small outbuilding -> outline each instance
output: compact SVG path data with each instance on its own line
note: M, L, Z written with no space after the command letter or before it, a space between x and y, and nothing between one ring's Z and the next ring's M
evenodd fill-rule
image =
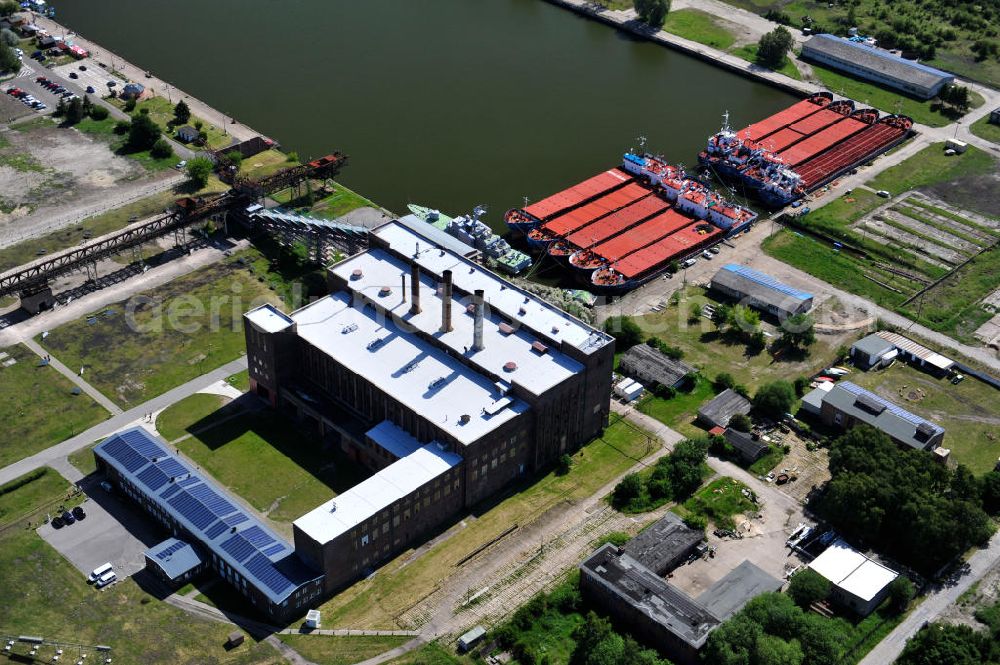
M752 406L748 399L731 389L727 389L698 409L698 420L709 428L716 427L727 427L731 418L737 414L748 415Z
M141 83L132 83L125 84L119 96L123 99L139 99L144 92L144 87Z
M614 385L613 390L616 396L628 402L638 399L644 393L644 389L643 385L632 379L626 377Z
M727 428L723 436L726 440L736 451L745 464L751 464L761 458L768 450L768 446L760 441L759 439L755 440L751 434L739 431L732 428Z
M629 541L624 547L624 552L661 577L676 568L692 555L705 538L703 532L689 527L683 523L682 518L668 511L663 518L651 525Z
M147 569L172 586L177 587L181 586L195 577L205 568L205 563L199 554L190 544L175 538L170 538L147 550L144 554Z
M887 366L898 356L898 352L893 344L877 334L871 334L854 343L850 350L850 357L855 366L866 371L875 368L882 368Z
M485 636L486 630L481 626L478 625L473 628L458 638L458 650L463 653L468 651L479 641Z
M196 141L199 136L199 131L190 125L185 125L176 130L176 135L178 139L186 143L190 143Z
M629 349L620 359L619 370L625 375L649 385L659 384L670 387L675 387L683 383L686 377L696 371L692 367L678 360L672 358L646 344L638 344Z
M834 601L863 617L868 615L879 606L888 594L888 587L899 574L856 550L839 538L807 566L831 583L831 596Z
M989 118L989 123L993 124L1000 125L1000 107L991 111Z

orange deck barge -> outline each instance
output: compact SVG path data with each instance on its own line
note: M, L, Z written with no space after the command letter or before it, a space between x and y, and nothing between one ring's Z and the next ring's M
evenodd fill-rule
M618 168L613 168L528 206L523 209L526 213L543 222L554 216L567 211L597 197L624 186L634 180L632 176Z

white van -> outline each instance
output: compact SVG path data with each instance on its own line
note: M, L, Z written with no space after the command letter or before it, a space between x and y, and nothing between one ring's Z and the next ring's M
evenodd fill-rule
M92 571L88 577L88 581L92 583L98 581L101 577L110 572L113 572L113 567L111 563L105 563Z
M99 589L105 587L113 582L117 579L116 575L113 570L106 573L97 579L94 583L94 588Z

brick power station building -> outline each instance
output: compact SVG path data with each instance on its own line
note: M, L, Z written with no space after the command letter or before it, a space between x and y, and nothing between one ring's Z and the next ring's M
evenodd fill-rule
M251 389L275 406L313 424L322 435L336 438L346 453L375 472L371 477L294 521L295 554L324 573L326 594L346 585L475 504L528 473L544 467L600 433L608 420L614 347L613 339L399 223L391 222L371 232L370 249L328 268L331 294L288 315L266 305L244 315Z

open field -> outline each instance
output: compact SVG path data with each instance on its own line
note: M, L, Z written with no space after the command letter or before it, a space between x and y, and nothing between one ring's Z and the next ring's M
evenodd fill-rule
M664 30L680 37L706 45L721 50L726 50L735 42L735 36L708 13L693 9L680 9L669 13L663 26Z
M683 516L694 515L703 516L718 528L727 529L734 528L733 516L741 513L756 512L758 506L741 493L747 487L742 483L726 476L715 480L700 489L680 506L677 511Z
M249 378L248 371L244 370L227 378L226 382L242 392L247 392L249 389Z
M28 123L17 125L15 131L4 132L0 148L0 223L28 215L35 210L49 207L55 203L66 203L83 199L87 196L107 195L117 183L142 176L145 170L134 162L109 152L104 143L72 129L60 128L48 118L39 118Z
M110 415L104 409L85 393L74 395L70 393L75 386L51 366L38 367L39 358L23 345L0 349L0 355L7 354L7 358L0 360L0 421L3 425L3 433L0 437L0 468L29 456L75 435L104 420ZM9 366L2 365L11 358L17 362Z
M820 82L835 94L853 99L861 104L874 107L886 113L895 113L909 116L916 122L934 127L941 127L953 122L954 118L936 107L932 101L923 101L912 98L900 93L822 66L811 61L809 65ZM985 102L977 93L970 91L970 98L973 102L971 106L975 108Z
M413 638L402 636L352 636L340 637L320 635L281 635L280 639L301 654L304 658L323 665L350 665L378 655L406 643Z
M133 222L164 212L181 196L206 194L222 192L228 187L212 175L205 188L192 193L184 185L170 189L124 205L102 214L91 217L59 230L0 249L0 272L37 260L41 254L50 254L70 248L89 240L121 229Z
M768 254L848 291L867 297L882 306L893 309L933 329L955 336L959 340L976 343L971 333L989 316L977 303L1000 285L999 259L996 250L979 252L998 243L1000 228L994 209L1000 210L1000 199L988 185L995 181L996 161L988 154L970 147L965 155L950 157L943 155L943 144L935 144L877 176L868 185L873 189L885 189L897 198L887 202L860 188L792 222L796 226L853 246L867 253L867 258L848 251L838 251L828 241L787 230L766 239L762 246ZM947 274L945 279L904 307L904 303ZM948 275L970 258L969 263ZM965 206L969 199L975 199L972 206ZM897 195L913 190L902 199Z
M179 158L174 155L162 158L154 158L148 150L137 151L125 150L127 136L115 134L114 129L117 120L110 116L102 120L85 119L74 127L78 131L94 137L103 142L114 154L131 159L138 162L148 171L161 171L173 167L177 162Z
M432 642L412 652L389 661L386 665L466 665L474 662L470 657L457 655L453 650L448 649L436 642Z
M133 115L147 109L151 119L157 124L165 135L175 138L174 111L174 104L162 97L149 97L137 103ZM199 118L192 115L187 123L182 123L176 127L187 125L197 128L195 123L202 122L201 131L205 131L208 137L205 148L213 150L228 146L233 142L233 138L221 129ZM124 108L125 102L117 98L109 101L119 108Z
M224 421L231 411L227 409L203 417L190 427L191 435L173 442L181 452L207 471L217 480L274 521L291 522L322 503L354 486L371 474L366 468L351 460L338 448L325 443L272 411L241 413ZM201 402L181 406L200 410L205 405ZM248 469L266 469L266 473L248 473Z
M230 400L219 395L202 393L196 393L185 398L167 408L157 416L155 425L158 432L167 442L172 442L191 433L189 429L200 423L202 427L213 424L207 419L227 404Z
M386 564L370 579L358 582L321 606L325 624L358 628L400 628L400 615L433 591L447 579L463 557L495 538L515 524L525 526L559 504L590 498L597 489L624 472L652 451L648 434L619 419L606 429L603 437L593 441L574 454L571 470L566 475L558 475L553 471L540 478L529 480L516 492L494 505L482 508L485 512L474 511L474 516L453 527L448 538L414 558L412 550Z
M65 498L72 488L63 477L49 467L42 467L0 487L0 527L6 527L32 514L35 510L52 502Z
M259 178L271 175L282 169L297 165L298 161L290 160L288 156L276 149L270 149L251 157L243 160L240 170L240 174Z
M8 592L4 613L4 630L11 634L32 634L74 643L110 645L115 663L219 663L243 665L273 663L279 660L272 647L249 640L230 652L222 647L232 626L189 615L150 596L131 578L100 591L94 590L74 568L32 530L13 528L0 534L0 586ZM0 514L13 506L20 507L31 504L41 507L60 500L69 489L69 485L51 472L37 481L0 497ZM55 650L47 647L39 652L39 658L48 663ZM9 661L0 656L0 663Z
M225 262L204 268L158 288L135 296L125 303L118 303L56 329L44 340L39 340L50 352L69 366L84 368L87 381L121 405L138 404L240 356L245 350L242 314L253 306L265 302L279 303L277 297L239 266L236 256Z
M700 406L714 397L715 393L709 379L699 375L695 387L689 392L679 392L672 398L668 399L656 396L648 393L642 397L636 407L639 411L656 419L688 437L700 436L706 433L694 423L697 416L697 411Z
M790 20L792 32L803 26L802 17L809 16L816 22L812 25L819 30L844 35L849 27L857 26L862 34L878 36L880 31L887 30L897 38L912 39L918 48L932 42L937 44L936 52L926 63L995 86L1000 84L1000 61L996 56L978 61L971 48L973 43L987 35L991 21L988 14L984 14L981 7L971 2L958 2L946 5L921 3L916 0L900 0L889 5L873 0L860 0L856 3L830 3L814 0L725 0L729 4L744 8L762 15L773 9L783 12ZM848 19L852 6L854 13L853 23Z
M946 379L939 379L899 361L886 370L863 373L854 371L851 375L852 381L913 412L941 425L946 431L943 447L952 449L952 457L958 463L965 464L978 475L991 470L1000 456L1000 391L970 377L955 386Z
M316 183L313 190L314 201L311 205L305 197L295 198L296 194L293 189L287 189L272 195L272 199L299 213L307 213L313 216L325 219L335 219L344 215L353 210L364 207L376 207L373 203L359 194L338 183L333 183L332 190L328 193L322 190L322 183Z
M988 114L972 124L969 128L972 133L979 137L994 143L1000 144L1000 125L994 124L989 122L989 114Z
M92 450L93 446L88 446L69 455L67 460L84 475L88 475L95 472L97 468L95 459Z

